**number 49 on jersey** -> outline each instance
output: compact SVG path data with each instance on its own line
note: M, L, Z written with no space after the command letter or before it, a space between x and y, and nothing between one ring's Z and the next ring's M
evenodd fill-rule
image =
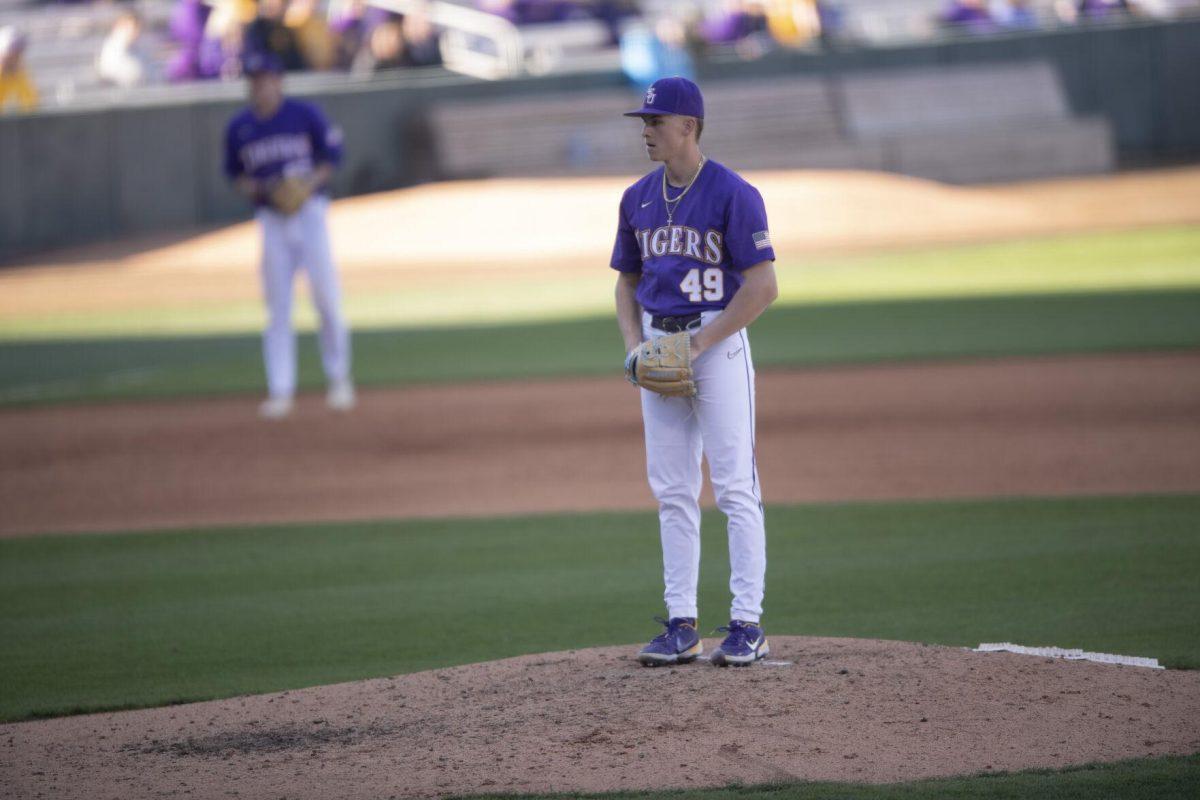
M680 289L688 298L690 302L701 302L702 300L712 302L722 300L724 295L723 274L721 268L711 267L701 271L698 267L689 270L680 284Z

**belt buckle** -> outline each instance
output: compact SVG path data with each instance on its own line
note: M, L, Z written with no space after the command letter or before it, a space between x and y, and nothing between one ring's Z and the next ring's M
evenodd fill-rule
M654 321L652 318L652 326L668 333L697 330L700 326L702 322L702 317L698 314L694 315L665 315L657 317L658 324L654 326Z

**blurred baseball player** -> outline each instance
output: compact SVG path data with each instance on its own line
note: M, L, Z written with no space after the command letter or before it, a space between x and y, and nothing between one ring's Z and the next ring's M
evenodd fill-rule
M620 272L615 291L618 324L626 346L626 376L641 388L648 479L658 503L667 612L664 631L639 652L639 661L650 666L691 661L703 652L697 625L697 588L700 558L701 458L706 456L718 506L727 517L733 603L725 638L711 659L715 665L749 665L770 652L761 623L766 561L764 519L755 455L755 374L745 328L777 298L774 258L763 200L757 190L734 172L701 154L699 143L705 118L700 88L684 77L660 78L647 90L642 107L625 115L643 119L642 135L649 158L663 165L629 187L623 195L611 266Z
M328 385L327 404L337 411L351 410L356 400L351 375L350 337L340 309L340 292L325 219L328 202L325 189L341 156L341 135L314 105L285 97L282 88L282 63L271 53L250 53L243 62L249 85L249 106L233 117L226 130L225 171L239 191L254 203L262 234L261 273L268 317L263 346L269 396L258 409L263 417L276 420L291 413L296 386L296 339L292 324L293 277L300 267L307 271L313 303L320 318L319 347Z

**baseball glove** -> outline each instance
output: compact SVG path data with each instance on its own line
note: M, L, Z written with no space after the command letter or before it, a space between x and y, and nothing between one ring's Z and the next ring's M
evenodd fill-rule
M295 214L304 204L313 193L313 186L308 180L298 177L288 177L279 182L270 190L269 197L271 206L285 215Z
M633 384L666 396L693 396L697 394L691 362L691 335L686 331L677 333L646 341L628 355L625 362L626 378Z

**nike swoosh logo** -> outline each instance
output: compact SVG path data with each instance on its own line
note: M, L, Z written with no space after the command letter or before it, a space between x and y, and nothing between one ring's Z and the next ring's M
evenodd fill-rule
M652 204L655 201L651 200L641 204L641 208L645 208Z
M742 352L743 348L739 347L739 348L731 352L727 352L727 358L731 360L732 359Z

